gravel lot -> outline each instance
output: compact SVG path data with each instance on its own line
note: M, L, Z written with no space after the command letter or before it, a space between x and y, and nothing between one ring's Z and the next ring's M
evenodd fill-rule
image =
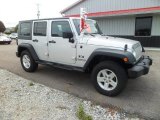
M117 120L124 119L128 120L131 119L136 120L134 119L139 120L139 118L135 115L130 115L115 109L107 108L103 108L100 106L94 105L89 101L85 101L82 99L75 97L74 96L45 86L37 83L33 83L30 81L16 75L5 70L0 69L0 120L77 120L76 112L78 109L80 104L84 105L85 112L90 115L91 115L94 120Z

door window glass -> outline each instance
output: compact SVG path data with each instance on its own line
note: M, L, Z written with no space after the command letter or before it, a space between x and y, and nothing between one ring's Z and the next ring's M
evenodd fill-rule
M62 37L63 36L63 32L70 33L72 33L70 26L68 21L53 21L52 24L51 29L51 33L52 37Z
M33 32L34 36L46 36L47 24L47 22L35 22L34 25L34 34Z

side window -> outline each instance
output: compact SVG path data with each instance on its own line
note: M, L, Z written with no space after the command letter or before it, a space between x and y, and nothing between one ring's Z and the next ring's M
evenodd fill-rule
M63 32L71 33L72 32L70 26L69 22L67 21L53 21L52 24L51 29L51 33L52 37L62 37Z
M136 21L135 36L150 36L151 35L152 23L152 17L138 17L137 16Z
M33 35L36 36L46 36L47 24L47 22L35 22L34 25Z
M27 36L25 37L31 36L31 23L29 22L23 22L25 23L21 23L20 26L20 35L23 36Z

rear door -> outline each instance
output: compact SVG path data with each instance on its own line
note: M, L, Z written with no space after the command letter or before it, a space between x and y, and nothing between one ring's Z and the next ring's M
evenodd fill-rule
M34 21L33 24L33 30L32 37L33 35L32 40L32 44L40 60L44 60L47 61L48 59L48 54L49 56L48 51L48 45L47 47L48 43L47 30L47 21Z

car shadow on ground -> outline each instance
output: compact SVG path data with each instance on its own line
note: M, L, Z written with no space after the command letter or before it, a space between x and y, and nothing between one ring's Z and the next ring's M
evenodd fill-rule
M42 75L43 73L43 76L47 76L54 79L51 80L61 83L63 83L61 87L57 88L60 90L66 91L65 88L65 84L68 85L70 85L69 92L70 92L76 95L76 96L83 97L83 94L81 95L75 93L75 89L73 93L71 90L72 90L72 87L77 88L78 91L84 93L85 94L89 93L87 94L89 95L85 98L90 99L88 96L89 96L92 94L94 95L96 92L96 96L97 94L100 96L106 97L110 99L119 99L130 100L134 98L140 101L142 99L138 99L139 97L142 98L144 95L148 94L147 97L152 97L152 93L151 95L150 92L154 92L153 91L150 84L146 84L145 81L145 77L141 77L136 79L129 79L125 89L124 90L121 94L113 98L102 95L95 90L91 80L90 78L90 74L88 73L83 73L75 71L70 71L57 68L56 68L45 66L40 65L38 71L35 72ZM147 92L146 89L146 88L148 88Z

